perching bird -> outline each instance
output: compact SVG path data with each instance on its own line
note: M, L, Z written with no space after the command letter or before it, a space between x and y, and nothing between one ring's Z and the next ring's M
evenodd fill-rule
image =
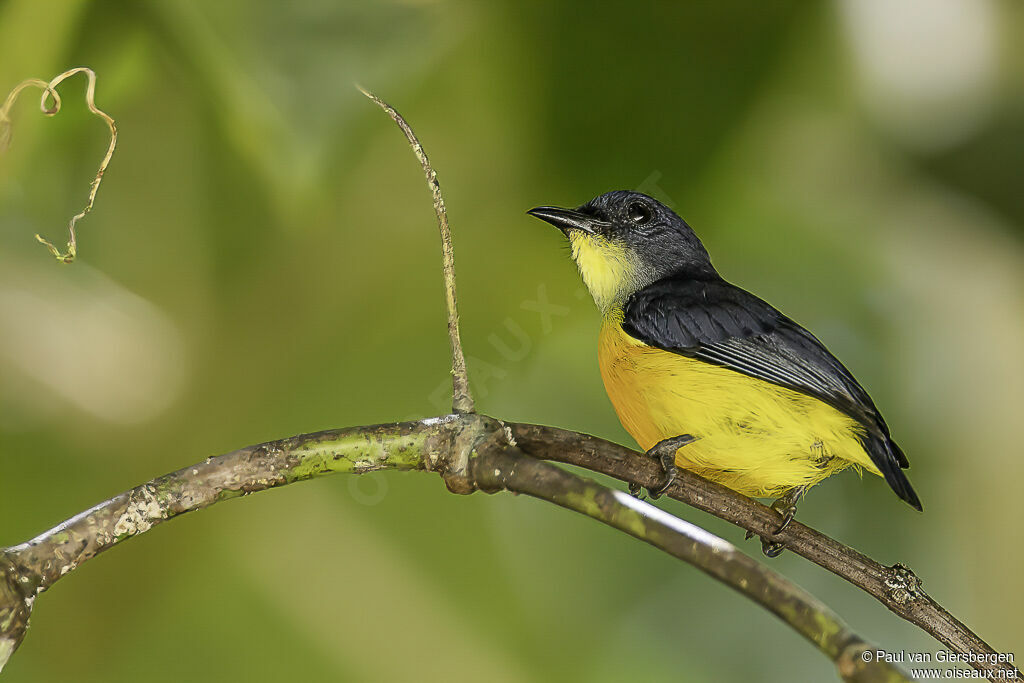
M528 213L558 227L568 238L574 260L604 319L599 338L599 364L606 391L625 429L650 453L661 460L667 482L650 494L657 498L675 478L677 464L751 497L781 497L774 506L789 524L801 493L831 475L852 465L882 476L899 497L920 511L922 506L903 471L909 464L870 397L844 366L811 333L756 296L725 281L713 267L706 249L686 222L661 203L639 192L618 191L604 194L575 209L539 206Z

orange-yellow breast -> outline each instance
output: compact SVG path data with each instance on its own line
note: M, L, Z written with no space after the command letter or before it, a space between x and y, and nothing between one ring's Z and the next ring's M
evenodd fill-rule
M663 439L688 433L698 439L677 451L676 463L749 496L776 497L797 485L814 485L835 472L856 465L879 475L857 438L861 426L851 418L815 398L717 366L648 346L624 333L619 323L619 315L607 315L599 339L599 363L606 390L623 425L645 451Z

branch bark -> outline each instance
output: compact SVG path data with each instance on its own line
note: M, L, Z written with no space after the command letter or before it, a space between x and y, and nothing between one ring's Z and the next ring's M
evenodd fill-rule
M588 516L627 533L693 565L775 613L833 661L841 678L848 681L908 681L897 667L875 660L866 663L861 655L876 648L854 633L826 606L777 573L745 555L729 543L655 507L524 454L515 447L515 431L497 420L475 414L456 414L414 422L322 431L252 446L206 460L140 485L73 517L29 541L0 552L0 668L23 640L35 598L89 559L170 519L226 500L331 473L356 474L387 469L432 471L441 475L452 492L509 490L545 500Z
M452 462L467 460L460 429L452 427L452 418L437 418L417 422L324 431L256 445L211 458L140 485L75 516L25 543L0 550L0 671L23 640L36 596L87 560L170 519L236 497L334 472L359 473L388 469L435 469L446 475L444 464L431 459L437 454L447 454Z
M88 509L25 543L4 549L0 558L16 576L18 585L32 588L37 595L84 562L118 544L182 514L199 510L221 501L329 473L361 473L387 469L410 470L435 468L434 463L424 459L430 454L455 452L449 418L439 418L415 423L403 423L323 431L256 445L214 457L150 481Z

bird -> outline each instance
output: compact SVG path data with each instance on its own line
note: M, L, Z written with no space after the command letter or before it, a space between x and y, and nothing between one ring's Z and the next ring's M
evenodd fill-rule
M898 497L920 512L922 505L903 470L910 466L872 399L844 365L813 334L757 296L722 279L694 230L666 205L643 193L619 190L603 194L574 209L542 205L526 212L560 229L567 238L574 261L603 318L598 341L598 364L607 394L625 430L664 468L665 482L648 493L655 499L669 489L681 466L749 497L777 498L771 505L783 518L773 537L783 531L795 516L797 502L808 489L841 470L856 468L883 477ZM779 554L785 545L762 538L765 555ZM635 484L630 487L635 496L642 490Z

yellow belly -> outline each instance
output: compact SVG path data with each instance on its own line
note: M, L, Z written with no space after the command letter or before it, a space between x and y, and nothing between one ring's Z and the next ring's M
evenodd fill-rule
M748 496L777 497L796 485L813 485L839 470L855 465L880 474L859 442L860 424L836 409L812 397L750 377L734 371L647 346L623 332L617 320L609 318L601 330L599 345L599 363L606 390L623 425L645 451L665 438L689 433L698 440L677 450L676 463Z

